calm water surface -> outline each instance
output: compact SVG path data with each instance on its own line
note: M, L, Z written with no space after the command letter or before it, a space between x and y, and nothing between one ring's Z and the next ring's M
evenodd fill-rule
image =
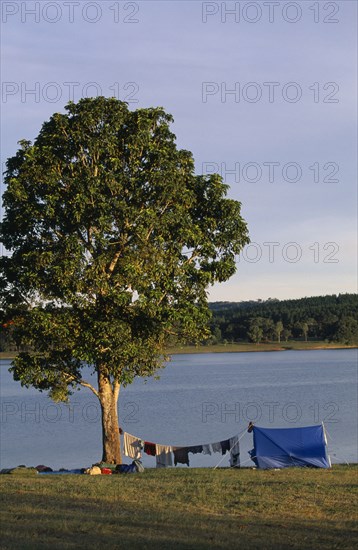
M160 381L151 379L146 382L140 379L121 391L119 407L120 423L125 431L152 442L181 446L216 442L244 432L241 442L241 461L244 466L252 465L247 453L252 446L252 437L244 431L250 420L263 427L307 426L324 421L328 435L329 451L333 462L358 462L357 439L357 350L318 350L304 351L187 355L175 355L170 364L160 372ZM66 467L71 468L87 466L101 459L101 432L98 400L88 390L82 389L72 396L70 405L54 404L47 396L33 389L22 388L8 372L9 361L1 361L0 375L1 411L1 441L0 454L1 468L22 464L30 465L47 464L54 468ZM211 456L190 455L190 466L215 466L221 458L218 453ZM155 467L155 458L144 455L143 463L147 467ZM220 465L228 466L228 454Z

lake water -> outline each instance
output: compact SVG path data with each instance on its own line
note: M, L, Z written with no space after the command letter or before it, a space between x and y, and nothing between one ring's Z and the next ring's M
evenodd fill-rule
M252 466L247 451L252 448L252 436L244 431L250 420L263 427L285 427L306 426L324 422L328 437L328 449L333 463L358 462L357 439L357 350L319 350L311 351L177 355L160 374L160 381L151 379L146 382L140 379L121 391L119 406L120 423L123 430L152 442L180 446L217 442L241 433L241 462L243 466ZM29 465L46 464L54 468L72 468L88 466L101 459L101 432L99 403L89 390L81 389L72 396L71 405L55 404L45 395L33 389L22 388L8 372L9 361L1 361L0 375L1 411L1 436L0 463L2 468L23 464ZM190 454L190 466L215 466L222 458L219 453L210 456ZM144 455L143 464L147 467L155 467L155 458ZM227 454L219 466L228 466L229 456Z

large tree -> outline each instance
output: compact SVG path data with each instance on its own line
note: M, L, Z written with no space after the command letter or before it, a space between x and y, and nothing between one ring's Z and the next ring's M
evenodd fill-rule
M1 228L1 240L9 253L1 259L1 277L2 297L18 345L31 347L34 353L21 352L12 365L13 377L24 385L48 391L54 400L67 400L75 388L81 386L89 388L99 399L102 413L103 461L119 463L121 459L118 426L117 401L121 385L130 384L136 376L151 376L165 361L164 350L169 338L197 341L205 337L208 323L207 288L215 282L225 281L236 272L235 257L248 242L247 227L240 214L240 202L226 198L227 188L219 175L195 176L193 156L189 151L178 149L170 125L173 118L160 107L129 111L128 105L113 98L100 97L67 104L65 114L56 113L44 124L34 143L23 141L16 155L8 160L3 199L5 213ZM97 378L96 384L82 378L83 370L88 364Z

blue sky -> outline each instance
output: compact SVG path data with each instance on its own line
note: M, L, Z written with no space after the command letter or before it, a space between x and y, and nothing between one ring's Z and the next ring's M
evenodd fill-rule
M2 2L2 95L1 162L15 153L19 138L34 139L43 123L53 112L60 111L71 97L75 100L100 93L128 100L131 108L160 105L173 114L178 145L193 152L198 173L220 170L230 186L229 196L242 201L242 213L248 223L252 243L239 259L237 274L226 283L214 286L210 291L210 300L243 300L273 297L278 299L357 291L357 181L356 86L357 6L356 1L240 2L163 1L119 2L113 0L96 2Z

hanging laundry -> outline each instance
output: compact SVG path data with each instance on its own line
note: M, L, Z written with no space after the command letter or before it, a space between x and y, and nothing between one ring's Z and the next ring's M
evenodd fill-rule
M203 447L202 445L198 445L196 446L190 446L189 448L189 452L195 454L202 453L203 451Z
M230 451L230 440L228 439L229 440L224 440L220 442L222 454L223 456L228 451Z
M158 468L172 465L172 451L174 454L174 464L187 464L189 467L189 452L194 454L201 453L209 455L213 452L217 452L225 455L228 450L230 453L230 466L240 466L239 455L240 457L239 438L237 435L229 439L209 444L199 445L195 445L187 447L174 447L166 445L162 445L147 441L144 441L137 437L124 432L124 453L128 456L137 460L141 457L141 452L144 448L145 453L151 456L156 456L156 462Z
M220 452L221 454L222 450L221 443L219 442L215 443L212 443L211 445L213 452Z
M141 452L143 448L143 442L139 438L132 435L128 433L124 432L123 436L124 444L124 454L129 457L133 459L139 459L141 456Z
M211 445L209 444L207 444L202 446L203 448L203 454L210 455L211 455Z
M188 467L189 465L189 456L188 458L189 448L187 447L174 448L176 447L173 448L174 458L174 462L175 466L179 463L183 464L187 464Z
M149 455L151 456L155 456L156 454L156 444L151 442L145 441L144 446L144 452Z
M165 467L174 465L173 464L172 457L172 447L163 445L156 444L156 467L159 468Z
M237 436L232 437L234 438L230 438L230 466L233 467L239 467L240 465L240 454L239 437Z

